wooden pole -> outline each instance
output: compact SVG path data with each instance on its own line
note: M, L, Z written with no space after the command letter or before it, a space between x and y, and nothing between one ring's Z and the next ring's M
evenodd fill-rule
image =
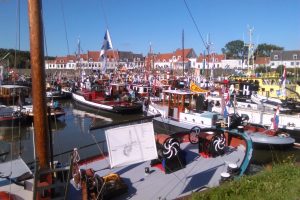
M47 111L45 95L46 94L45 87L45 72L43 38L43 25L41 13L42 3L40 0L28 0L29 29L30 31L30 53L31 65L32 87L33 109L34 113L35 145L36 151L39 161L40 169L49 169L49 147L48 132Z

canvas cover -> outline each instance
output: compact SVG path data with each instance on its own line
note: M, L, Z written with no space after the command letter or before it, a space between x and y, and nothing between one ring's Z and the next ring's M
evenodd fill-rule
M106 130L105 132L108 149L109 154L110 166L111 168L116 167L122 166L129 165L145 161L155 159L157 158L157 152L155 140L153 124L151 121L147 123L137 124L115 128Z

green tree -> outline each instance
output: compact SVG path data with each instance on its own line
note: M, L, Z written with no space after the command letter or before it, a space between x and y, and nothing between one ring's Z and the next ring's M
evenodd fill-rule
M280 77L283 73L284 67L284 65L279 65L276 69L276 73L280 74Z
M1 49L0 47L0 59L8 53L9 53L9 55L6 59L1 61L0 64L5 65L3 66L8 67L20 69L24 69L30 68L30 52L28 51L22 51L11 49ZM49 57L45 57L45 60L51 60L55 59L55 57L51 57L47 56Z
M283 50L284 48L273 44L269 44L263 43L264 44L259 44L256 49L255 51L255 55L259 57L270 57L271 52L274 50Z
M242 40L233 40L235 41L228 42L222 50L223 54L227 55L226 56L226 58L233 59L240 59L244 57L247 53L247 48Z
M264 73L272 71L271 70L271 68L266 66L260 66L255 68L255 73Z

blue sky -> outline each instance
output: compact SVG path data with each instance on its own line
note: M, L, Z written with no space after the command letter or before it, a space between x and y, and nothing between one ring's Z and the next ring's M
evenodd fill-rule
M204 45L190 17L183 0L44 0L43 4L46 44L47 50L45 54L52 56L64 55L75 52L78 38L80 38L82 49L85 53L88 50L100 50L106 27L109 29L114 49L146 54L149 50L149 42L151 42L154 53L168 53L182 47L182 32L184 28L185 38L185 48L193 48L197 54L204 52ZM300 40L300 0L186 0L202 35L206 40L208 33L213 44L212 48L215 52L220 53L225 44L233 40L239 39L248 42L247 26L254 27L253 41L256 45L262 43L274 44L283 47L287 50L299 50ZM0 0L0 48L19 48L17 44L17 0ZM21 4L20 20L20 50L29 50L27 6L27 0L20 0ZM64 20L66 24L65 29Z

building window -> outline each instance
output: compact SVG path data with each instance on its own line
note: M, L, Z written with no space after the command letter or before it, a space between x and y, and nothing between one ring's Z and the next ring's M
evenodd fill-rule
M299 64L299 62L296 62L297 67Z
M274 60L278 60L278 55L274 55Z
M291 62L291 66L294 66L294 62Z
M297 54L293 54L293 59L296 60L297 60Z

